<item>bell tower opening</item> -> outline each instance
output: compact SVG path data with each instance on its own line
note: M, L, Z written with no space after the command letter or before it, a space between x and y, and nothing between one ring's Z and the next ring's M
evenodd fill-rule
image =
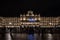
M35 15L33 13L33 11L29 10L31 11L26 12L29 13L27 15L31 16Z

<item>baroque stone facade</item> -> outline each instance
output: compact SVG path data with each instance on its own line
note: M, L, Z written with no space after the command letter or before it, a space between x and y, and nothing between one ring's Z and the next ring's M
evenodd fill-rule
M20 17L0 17L0 27L21 27L19 26L25 27L23 26L30 27L36 27L34 26L38 27L40 26L41 27L48 27L48 28L57 26L58 28L60 24L60 17L41 17L40 14L37 15L32 12L34 11L28 11L27 14L22 14L24 15L20 14Z

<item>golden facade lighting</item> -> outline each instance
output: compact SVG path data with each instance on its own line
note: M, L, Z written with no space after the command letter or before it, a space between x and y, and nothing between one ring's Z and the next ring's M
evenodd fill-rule
M23 20L25 21L26 19L24 16Z
M23 20L22 17L20 17L20 21Z
M9 22L10 25L13 23Z
M28 11L26 15L25 14L20 14L20 17L0 17L0 26L5 26L5 27L7 26L7 27L14 27L15 26L15 27L18 26L19 27L19 26L22 26L23 27L23 26L29 27L28 26L33 26L34 28L35 26L41 26L41 27L50 27L50 26L52 27L52 26L60 25L60 17L41 17L40 14L37 15L37 14L34 14L33 11ZM24 25L22 26L22 25Z

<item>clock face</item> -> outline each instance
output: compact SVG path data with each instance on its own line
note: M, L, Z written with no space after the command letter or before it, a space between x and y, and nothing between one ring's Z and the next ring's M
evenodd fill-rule
M35 19L31 18L29 18L30 23L31 22L35 22Z

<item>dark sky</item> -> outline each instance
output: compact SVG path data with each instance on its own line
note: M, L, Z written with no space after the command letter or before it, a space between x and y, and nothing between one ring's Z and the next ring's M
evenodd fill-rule
M23 0L11 1L12 0L8 1L4 0L6 1L0 1L0 8L1 12L0 10L0 16L19 16L21 12L22 13L29 11L27 10L32 10L37 13L40 13L42 17L43 16L60 16L60 1L58 0Z

